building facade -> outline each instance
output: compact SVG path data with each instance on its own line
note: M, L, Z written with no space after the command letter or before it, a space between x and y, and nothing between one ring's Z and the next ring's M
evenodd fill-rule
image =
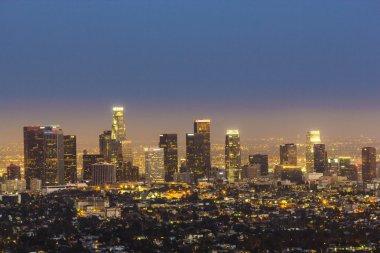
M241 153L240 138L239 131L237 130L227 130L225 140L225 169L226 169L229 182L233 183L241 180Z
M291 143L289 144L281 145L280 148L280 163L281 165L290 166L297 166L297 147L295 144Z
M74 135L64 135L64 169L65 167L64 175L64 179L65 183L73 183L77 182L77 155L76 136Z
M164 182L165 180L164 156L164 149L160 148L147 148L143 151L145 151L145 169L146 179L147 183L151 183Z
M92 165L92 184L96 186L104 186L107 184L115 184L116 182L116 168L114 164L104 163L97 163Z
M174 175L178 170L178 149L177 138L177 134L161 134L160 137L159 143L159 147L163 149L164 151L164 157L165 177L165 181L174 181Z
M311 173L315 171L314 168L314 144L319 144L321 143L320 132L319 130L312 130L307 132L306 141L306 149L305 153L306 163L306 169L307 173Z
M103 155L99 154L90 154L84 153L83 156L82 178L82 179L88 181L88 180L92 180L92 165L101 163L105 162Z
M59 185L64 183L64 141L62 129L58 126L53 125L51 126L30 126L24 127L24 157L25 177L28 189L30 186L30 180L34 178L41 179L43 186Z
M314 171L317 173L322 173L326 174L328 169L327 158L327 154L325 146L325 144L314 144L314 148L313 152L314 158Z
M376 178L376 148L372 147L366 147L362 148L362 176L363 182L369 182Z
M259 173L260 171L260 176L264 176L268 175L269 171L268 155L259 154L255 154L253 155L249 155L249 165L259 165L260 167Z

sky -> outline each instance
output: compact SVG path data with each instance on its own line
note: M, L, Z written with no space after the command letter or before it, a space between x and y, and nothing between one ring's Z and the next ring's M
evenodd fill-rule
M269 136L283 136L290 139L311 129L320 129L323 135L356 136L363 134L380 139L379 123L380 99L380 1L376 0L261 1L252 0L193 0L189 1L161 0L101 1L97 0L37 1L23 1L1 0L0 8L0 145L13 142L22 143L22 127L26 125L60 124L66 134L76 134L80 144L96 144L99 133L111 127L112 105L123 105L126 109L127 135L137 142L155 142L160 133L176 133L184 138L186 132L191 132L193 119L211 117L214 142L222 143L225 129L236 128L240 130L242 139L251 139Z

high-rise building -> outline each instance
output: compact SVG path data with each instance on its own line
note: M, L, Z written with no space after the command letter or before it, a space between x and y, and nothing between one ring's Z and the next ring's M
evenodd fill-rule
M92 178L92 165L105 162L104 161L104 159L103 155L99 154L90 154L84 153L83 156L83 167L82 171L83 175L82 176L83 180L91 180Z
M110 130L104 130L102 134L99 135L99 152L102 156L103 155L105 161L110 162L111 162L111 156L112 158L111 152L112 154L111 149L112 131Z
M268 167L269 169L268 160L268 155L259 154L255 154L253 155L249 155L249 165L253 166L254 165L259 165L260 170L259 171L261 176L269 175L268 174Z
M124 140L126 137L126 130L124 118L124 108L119 106L120 107L113 107L113 115L112 134L112 139L119 141Z
M132 141L126 139L121 141L122 159L124 163L130 164L133 165L133 154Z
M202 165L203 169L206 175L211 168L211 120L207 119L203 119L201 120L195 120L194 125L194 133L202 136L202 142L200 148L200 154L202 157Z
M362 148L362 176L363 182L369 182L376 178L376 148L372 147L366 147Z
M314 168L314 154L313 156L314 148L314 144L319 144L321 143L320 132L319 130L312 130L307 132L306 141L306 169L307 173L311 173L315 171Z
M9 180L21 180L21 170L20 166L14 165L15 164L10 164L7 168L7 175L6 179Z
M161 134L160 137L159 143L159 147L163 149L164 151L164 157L165 177L165 181L173 181L174 179L174 173L176 173L178 169L178 149L177 138L177 134Z
M116 173L117 181L125 181L125 164L127 164L123 162L123 143L125 151L132 151L127 149L131 148L129 144L124 138L123 140L113 139L113 132L109 130L105 130L99 137L99 146L100 154L103 155L105 162L115 164L116 166ZM131 154L129 154L129 159L131 158ZM125 157L128 158L128 156Z
M76 136L74 135L65 135L64 138L64 166L65 170L64 173L65 183L73 183L77 181L77 159L76 140Z
M56 185L64 183L64 149L63 130L58 126L28 126L24 128L24 154L25 176L28 189L30 186L30 180L34 178L41 179L43 187L44 186Z
M313 149L314 157L314 171L317 173L326 173L328 164L327 163L327 153L325 148L325 144L314 144L314 151Z
M149 183L164 182L165 178L164 157L164 149L160 148L147 148L143 151L145 151L145 165L146 181Z
M280 163L281 165L290 166L297 166L297 147L295 144L291 143L289 144L281 145L280 148Z
M328 172L325 174L329 176L334 175L338 175L339 173L339 159L337 158L329 158L328 161Z
M241 180L241 155L240 138L239 131L237 130L227 130L225 140L225 169L226 169L229 182L233 183Z
M204 156L202 156L200 148L202 146L203 140L203 136L198 134L191 133L187 133L189 134L186 134L186 164L187 172L191 172L193 173L196 180L205 176L206 172L204 168L204 162L203 160Z
M211 122L208 118L204 120L196 120L194 123L194 133L186 134L186 154L187 166L190 171L194 173L194 177L196 180L203 177L208 175L208 174L211 169L211 142L210 138L211 134L210 129Z
M92 184L96 186L103 186L107 184L112 184L116 183L116 168L114 164L104 163L97 163L92 165Z

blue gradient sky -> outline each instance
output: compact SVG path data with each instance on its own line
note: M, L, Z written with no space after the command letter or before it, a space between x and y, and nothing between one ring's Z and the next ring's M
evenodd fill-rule
M129 135L138 141L154 140L160 132L177 132L181 136L191 131L193 118L212 117L215 135L221 143L223 132L230 127L239 128L246 138L274 135L294 136L305 132L309 128L320 128L325 134L367 134L380 138L378 129L380 102L380 0L258 1L170 1L20 1L2 0L0 4L0 113L1 123L0 142L22 141L22 125L56 123L61 125L67 133L78 134L78 141L96 143L99 132L111 125L110 109L113 104L126 105Z

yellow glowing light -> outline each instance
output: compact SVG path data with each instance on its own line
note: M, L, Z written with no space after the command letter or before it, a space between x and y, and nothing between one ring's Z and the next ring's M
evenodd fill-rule
M226 133L228 135L239 135L239 130L235 130L237 129L233 130L227 130Z

